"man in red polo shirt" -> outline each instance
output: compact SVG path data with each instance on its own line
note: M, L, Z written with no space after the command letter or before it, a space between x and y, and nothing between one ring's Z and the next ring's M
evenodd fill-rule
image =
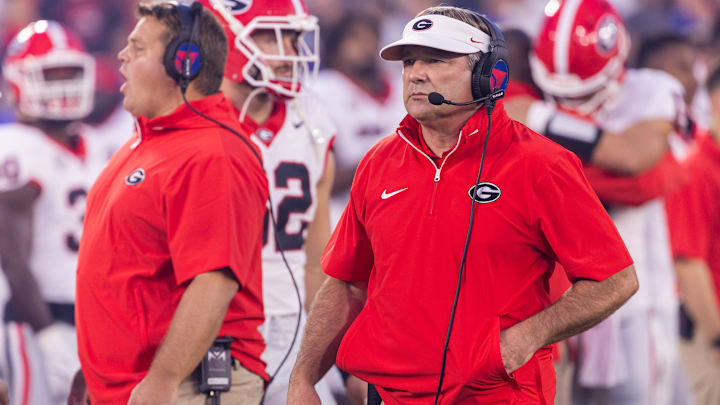
M712 105L712 122L709 134L700 138L686 162L691 176L691 182L676 194L667 199L666 203L675 268L685 310L695 326L693 331L687 330L680 342L680 352L697 405L720 404L720 305L720 211L718 204L720 191L720 66L710 76L707 83Z
M128 45L117 55L122 63L124 107L136 117L136 135L113 156L88 195L86 215L77 274L77 322L80 359L92 404L204 404L206 399L194 379L189 378L217 336L232 336L231 352L234 362L231 390L222 396L234 404L259 404L266 375L264 362L259 358L265 346L257 328L263 321L260 254L263 217L268 187L256 152L245 140L199 114L203 114L231 128L238 128L232 107L219 91L228 47L223 30L209 10L191 11L170 3L143 3L137 7L141 17L128 39ZM184 103L180 84L187 84L184 78L173 79L163 59L167 46L191 25L196 25L195 43L203 60L197 76L188 83L186 94L189 104ZM173 60L186 62L183 50L177 52Z
M548 404L554 401L555 379L549 345L593 326L618 308L637 290L637 281L629 255L612 223L583 176L579 160L563 148L509 119L502 104L480 100L481 95L499 95L508 83L501 34L492 23L469 10L452 7L434 7L424 11L406 25L402 39L381 50L383 59L403 61L403 97L408 114L395 134L383 140L367 153L356 172L349 202L323 256L323 268L331 277L319 292L311 312L291 380L288 404L320 404L312 387L337 357L339 367L375 385L385 404L430 404L440 386L440 404ZM574 284L563 297L550 306L546 282L559 261ZM458 102L476 99L465 106L437 106L438 96Z

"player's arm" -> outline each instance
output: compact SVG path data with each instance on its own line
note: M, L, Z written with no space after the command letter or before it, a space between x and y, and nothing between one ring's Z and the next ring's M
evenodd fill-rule
M652 120L635 124L621 133L614 133L608 132L602 133L595 149L592 154L590 162L596 165L619 173L632 174L639 174L655 166L663 157L667 149L668 137L674 129L673 124L666 120Z
M332 190L338 194L338 195L346 193L350 188L352 184L356 169L356 165L339 162L336 162L334 181Z
M0 192L0 262L8 282L11 294L11 302L19 314L36 332L52 324L53 319L48 307L41 295L35 279L29 267L29 257L32 245L33 213L33 207L40 193L40 187L33 183L28 184L12 191Z
M322 254L330 237L330 218L329 209L330 193L334 182L335 162L333 151L328 151L326 166L323 174L317 185L317 191L318 201L315 215L308 227L307 237L305 243L306 260L305 275L306 297L305 308L311 308L313 300L321 286L327 277L322 270L321 263Z
M162 403L176 403L179 385L198 365L216 337L222 325L229 304L234 295L238 292L239 284L229 268L199 274L191 280L178 305L167 333L158 349L148 372L144 379L134 388L128 405L150 405Z
M638 283L634 268L632 265L602 281L582 280L576 281L560 299L545 309L507 329L501 331L500 341L502 358L507 372L513 372L528 361L536 351L545 346L560 341L589 329L610 315L631 297L638 290Z
M323 284L315 299L315 303L310 311L307 324L305 328L298 357L290 378L290 385L287 404L292 405L320 404L319 398L314 390L314 386L335 362L339 345L347 329L361 311L367 297L367 283L351 283L332 278L328 278Z
M664 197L678 191L689 180L689 174L686 168L677 161L671 151L667 150L662 160L650 169L638 175L619 175L594 166L584 166L584 174L602 202L613 204L634 205L640 205L652 200Z
M667 138L674 129L672 122L665 120L649 120L638 123L619 133L604 130L591 122L556 109L552 104L542 101L533 101L526 97L511 102L508 112L512 118L521 122L537 132L541 133L575 153L581 160L616 173L632 175L641 173L651 168L661 160L667 148Z
M678 285L682 294L683 302L688 312L698 329L702 330L705 337L711 340L720 337L720 311L718 307L718 297L714 287L711 271L704 260L686 257L676 257L674 263ZM720 350L717 350L717 356L716 361L720 361Z

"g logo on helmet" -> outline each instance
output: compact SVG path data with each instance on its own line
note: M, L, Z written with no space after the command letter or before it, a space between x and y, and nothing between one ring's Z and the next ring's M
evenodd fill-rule
M426 30L432 27L433 23L431 20L427 19L424 19L417 21L412 27L413 30L419 31Z
M475 184L469 189L468 194L470 198L479 203L490 203L497 200L500 196L501 192L500 188L496 185L492 183L488 182L482 182L477 185L477 190Z
M241 14L245 12L251 8L252 4L252 0L223 0L226 8L233 14Z
M141 168L140 168L135 170L135 171L125 178L125 183L130 186L134 186L139 184L144 180L145 176L145 171Z
M611 53L616 46L618 41L619 31L620 30L619 25L614 16L610 15L606 15L600 19L596 29L597 37L596 46L599 53L605 55Z

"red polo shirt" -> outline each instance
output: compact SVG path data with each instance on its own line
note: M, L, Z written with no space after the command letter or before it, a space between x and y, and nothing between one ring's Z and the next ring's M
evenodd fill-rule
M339 367L377 386L386 404L431 404L438 381L444 343L455 292L460 261L467 232L471 204L470 189L475 184L487 126L487 115L482 108L463 127L456 150L447 153L437 165L423 150L418 122L407 116L395 135L385 138L366 154L356 172L349 202L325 252L322 263L326 274L345 281L369 281L367 304L344 335L337 357ZM506 375L500 356L499 332L545 308L549 303L547 281L559 260L571 280L585 279L602 280L633 263L613 224L584 177L578 159L565 149L508 118L500 102L495 110L481 181L490 183L481 194L486 203L476 204L474 224L461 293L450 342L442 404L522 403L552 402L555 389L554 373L549 348L545 348L511 376Z
M219 335L235 337L231 353L245 367L266 379L265 366L260 357L265 345L257 327L264 321L261 285L261 246L262 224L267 196L267 183L260 164L239 137L200 117L183 104L168 115L148 120L140 117L135 136L112 157L89 193L77 273L77 328L80 359L93 404L126 404L132 389L145 375L167 330L180 299L193 276L229 266L241 287L230 305ZM237 121L227 100L220 94L192 102L195 109L237 129Z
M716 294L720 296L720 210L717 205L720 200L720 146L711 136L707 135L699 139L686 163L691 179L687 185L677 193L666 199L667 216L669 225L672 249L674 257L682 257L702 260L706 263L711 271L714 282Z

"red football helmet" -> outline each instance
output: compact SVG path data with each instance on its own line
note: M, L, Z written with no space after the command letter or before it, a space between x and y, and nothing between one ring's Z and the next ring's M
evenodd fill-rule
M560 104L583 114L588 114L596 109L619 88L619 82L625 71L625 63L629 49L629 38L622 20L607 0L550 0L545 9L547 17L537 38L530 59L533 77L538 86L545 92L557 98Z
M84 118L92 111L95 86L95 63L93 57L87 53L79 39L68 31L58 23L53 21L40 20L30 24L18 33L9 45L3 64L3 71L9 87L11 98L21 114L35 119L58 120L74 120Z
M209 7L219 18L225 27L230 46L225 71L225 77L236 82L246 82L255 87L263 87L277 95L292 98L300 93L302 83L306 83L316 77L319 66L319 34L317 18L308 14L302 0L202 0L203 4ZM276 53L263 53L250 35L257 30L271 30L275 32L278 49ZM284 30L299 32L297 55L286 55L282 45L282 34ZM292 78L276 77L272 69L267 65L267 61L285 61L292 64ZM314 46L309 46L303 37L309 37Z

